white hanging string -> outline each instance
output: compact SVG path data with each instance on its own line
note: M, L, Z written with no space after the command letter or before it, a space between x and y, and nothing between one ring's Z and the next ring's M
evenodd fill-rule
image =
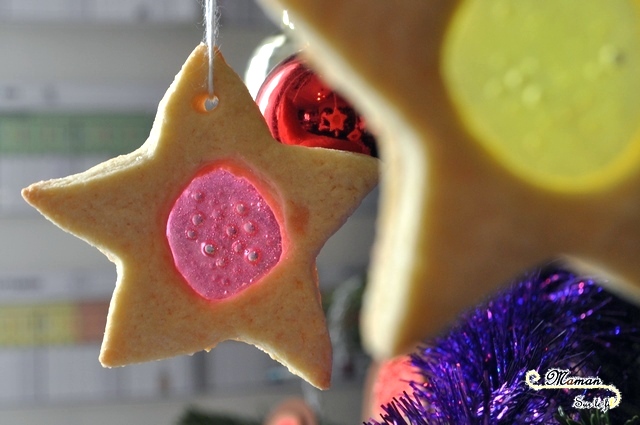
M205 39L204 41L207 47L208 57L208 82L207 80L209 98L205 102L205 109L210 110L216 107L218 102L218 99L214 92L214 57L218 34L218 20L219 16L218 11L217 0L205 0L205 6L204 15L205 21Z

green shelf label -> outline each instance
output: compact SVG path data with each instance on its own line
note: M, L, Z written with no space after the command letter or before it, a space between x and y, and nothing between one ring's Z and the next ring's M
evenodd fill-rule
M25 114L0 115L0 154L58 154L70 156L92 154L106 154L113 156L127 153L139 147L148 137L153 121L153 116L148 114L91 114L83 115L43 114L39 115Z

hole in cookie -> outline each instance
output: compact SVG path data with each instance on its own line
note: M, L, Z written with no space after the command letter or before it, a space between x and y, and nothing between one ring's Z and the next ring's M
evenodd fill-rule
M217 96L213 95L212 97L207 97L204 101L204 108L207 112L211 111L217 107L219 103L219 99Z
M218 107L219 103L219 98L215 95L211 96L208 94L203 94L196 97L193 102L193 107L199 112L203 113L207 113L212 111Z

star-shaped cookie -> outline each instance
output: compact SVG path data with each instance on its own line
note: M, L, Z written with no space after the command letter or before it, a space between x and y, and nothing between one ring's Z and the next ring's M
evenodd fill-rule
M100 359L105 366L117 366L207 350L224 340L240 340L255 345L317 387L327 388L330 382L331 348L320 300L315 264L318 251L377 182L377 161L369 156L334 150L283 145L272 139L262 116L240 78L225 63L219 52L215 55L215 91L220 103L210 112L204 106L208 66L206 46L200 45L194 50L162 100L149 138L137 151L110 160L80 174L34 184L23 191L24 198L55 224L96 246L117 265L118 279L111 304Z
M515 276L550 259L565 258L584 273L598 273L609 279L612 288L638 300L640 281L640 58L640 13L634 1L583 2L407 0L395 1L339 0L262 0L274 12L286 9L298 37L308 44L306 51L312 66L359 109L377 133L382 162L380 215L363 315L363 340L371 353L379 358L398 354L425 337L440 330L461 312Z

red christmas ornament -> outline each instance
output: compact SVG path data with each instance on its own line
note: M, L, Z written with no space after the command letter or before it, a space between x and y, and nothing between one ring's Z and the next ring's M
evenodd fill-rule
M284 144L337 149L365 154L377 157L374 135L367 131L364 119L351 105L329 87L299 59L297 55L293 55L271 71L257 94L256 101L265 118L274 138Z
M410 383L413 382L423 383L424 379L417 368L411 364L411 358L407 355L402 355L386 360L375 366L371 370L373 380L368 394L369 400L368 406L365 404L365 415L372 418L377 417L384 413L383 407L392 402L394 398L400 396L405 392L412 395L413 391Z

